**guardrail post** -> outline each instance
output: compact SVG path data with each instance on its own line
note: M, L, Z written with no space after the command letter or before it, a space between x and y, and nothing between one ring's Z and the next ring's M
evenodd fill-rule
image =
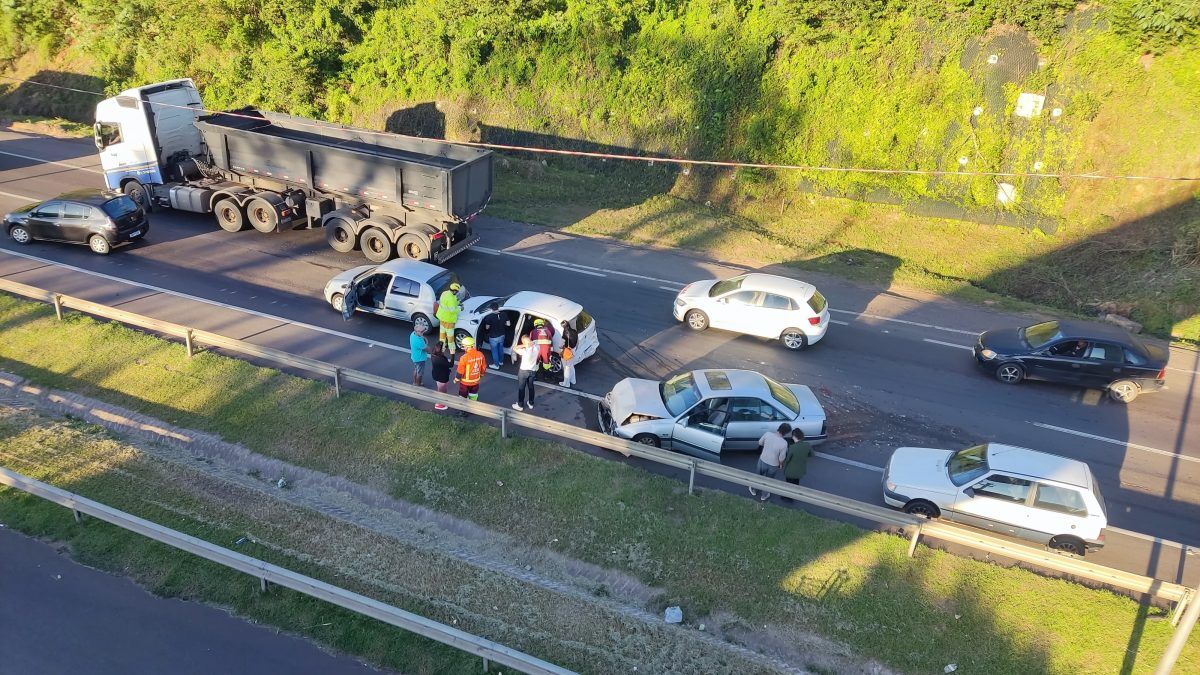
M260 577L260 592L267 592L267 579L264 577Z
M52 298L55 311L57 319L61 322L63 320L62 311L62 298L61 294L53 294Z
M486 657L482 657L483 665L483 672L487 673L490 669L490 660Z
M917 547L919 539L922 533L923 523L918 523L912 535L908 550L908 557L914 557L916 547Z
M335 397L340 399L340 382L341 368L335 368L333 374L335 390Z
M1177 627L1182 616L1186 610L1189 603L1195 600L1195 592L1189 590L1176 604L1172 612L1171 619L1171 623L1172 627Z
M507 426L508 416L507 410L501 410L500 425L500 434L502 439L508 438Z
M185 342L188 359L194 357L194 347L193 332L191 328L185 330Z
M695 459L690 461L689 472L689 481L688 494L693 496L694 492L694 487L695 473L697 464Z
M1196 598L1192 597L1183 616L1155 670L1155 675L1166 675L1170 674L1200 615L1200 602L1196 602ZM1199 586L1188 595L1194 596L1200 593Z

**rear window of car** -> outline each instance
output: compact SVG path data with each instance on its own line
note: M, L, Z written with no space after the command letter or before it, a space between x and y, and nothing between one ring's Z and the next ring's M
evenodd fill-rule
M459 283L459 279L454 272L448 270L440 273L429 280L428 284L434 291L435 298L440 296L444 291L448 290L449 286L454 283Z
M813 311L815 313L819 315L827 308L827 302L823 295L818 291L814 290L813 294L807 301L809 306Z
M101 207L104 212L111 218L119 218L128 215L137 211L139 206L128 196L119 196L104 203Z
M744 275L720 281L713 285L709 292L709 297L716 297L740 289L745 279Z
M1086 516L1088 512L1083 497L1078 491L1067 488L1039 483L1034 503L1035 507L1071 515Z
M963 449L953 454L947 462L947 469L950 480L957 486L961 486L984 475L988 470L986 457L987 445L979 445Z
M1033 325L1023 329L1023 336L1026 342L1033 348L1039 348L1062 336L1059 325L1056 320Z
M784 385L775 381L768 377L763 376L766 383L773 397L783 406L793 413L798 415L800 411L800 404L794 392Z
M576 330L581 332L593 323L592 317L585 311L581 311L571 322L574 326Z

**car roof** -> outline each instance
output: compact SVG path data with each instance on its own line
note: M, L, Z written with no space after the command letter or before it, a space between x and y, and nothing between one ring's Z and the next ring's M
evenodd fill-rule
M1009 473L1027 476L1037 479L1046 479L1078 487L1087 490L1091 490L1091 471L1084 462L1034 450L990 442L987 449L987 461L989 468Z
M1110 324L1100 324L1071 320L1058 320L1059 329L1063 337L1077 339L1105 339L1127 344L1139 344L1138 340L1126 330L1118 326Z
M801 301L806 301L816 290L815 286L806 282L786 277L760 273L746 274L740 290L748 290L761 291L789 296Z
M573 301L554 295L533 291L521 291L509 296L503 307L520 309L528 313L552 320L570 320L583 311L582 305Z
M758 396L771 397L770 391L762 374L748 370L726 369L706 369L692 371L697 386L701 391L704 397L737 395L738 396ZM730 389L715 389L709 384L708 373L717 376L723 375L730 383Z
M428 263L410 259L402 258L389 261L378 266L375 270L399 275L416 282L423 283L446 271L444 268Z
M121 196L122 193L100 189L90 188L72 191L61 194L54 198L46 201L72 201L97 206L101 205L115 197Z

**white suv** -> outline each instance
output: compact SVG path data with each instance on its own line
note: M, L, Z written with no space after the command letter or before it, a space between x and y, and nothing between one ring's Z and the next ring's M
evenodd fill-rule
M1089 467L1084 462L1022 448L992 443L956 451L937 449L904 447L894 450L883 477L884 502L912 514L933 518L938 517L1048 545L1052 549L1083 555L1086 550L1102 547L1107 523L1103 499Z
M813 285L790 278L758 273L751 273L724 280L715 279L695 282L683 288L674 302L674 318L685 323L692 330L701 331L711 327L772 339L779 339L788 349L797 350L816 343L824 337L829 325L829 311L826 300Z

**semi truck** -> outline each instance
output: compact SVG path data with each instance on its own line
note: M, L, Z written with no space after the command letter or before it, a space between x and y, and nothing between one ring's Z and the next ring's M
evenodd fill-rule
M108 188L122 191L148 211L161 208L212 214L223 231L236 232L252 228L264 233L287 229L322 229L329 246L340 252L359 250L373 263L399 257L442 263L478 241L470 223L489 202L492 190L492 151L447 142L371 132L250 108L221 112L205 111L192 79L180 79L129 89L97 104L94 137Z

